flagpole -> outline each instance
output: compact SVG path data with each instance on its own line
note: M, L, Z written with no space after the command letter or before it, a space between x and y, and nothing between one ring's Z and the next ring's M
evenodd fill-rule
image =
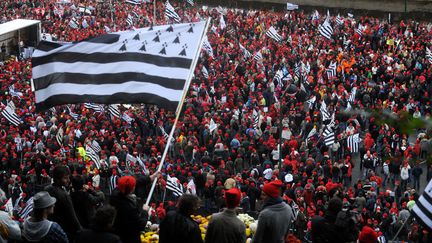
M152 20L154 26L156 23L156 0L153 0L153 22Z
M204 28L204 31L201 37L199 45L198 44L198 49L192 62L190 71L185 84L182 97L177 107L175 119L167 140L167 144L166 145L159 165L157 171L161 171L162 168L165 161L168 150L170 146L171 142L180 114L180 112L184 103L185 98L187 94L187 91L190 85L191 81L198 59L207 31L211 18L208 18L206 24ZM157 176L153 181L152 186L146 200L145 206L148 206L149 204L157 182Z

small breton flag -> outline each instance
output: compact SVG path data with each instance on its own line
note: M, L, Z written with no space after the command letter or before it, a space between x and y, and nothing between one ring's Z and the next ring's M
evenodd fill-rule
M428 59L429 63L431 63L432 65L432 54L431 50L427 47L426 48L426 58Z
M78 29L79 28L79 24L75 17L74 17L70 20L69 25L70 27L74 29Z
M79 118L79 115L78 114L73 112L70 107L71 106L67 106L68 112L69 110L69 115L76 120L80 119Z
M93 150L97 153L99 153L101 150L101 148L99 144L96 140L93 140L91 144L90 145Z
M169 137L169 133L168 135L163 126L159 126L160 129L162 134L164 137L165 141L167 141Z
M209 78L209 74L208 71L204 65L203 66L201 70L202 73L205 78L208 79Z
M5 107L1 113L9 122L16 126L19 126L22 122L18 116L15 111L15 105L11 102L10 101L6 107Z
M189 194L196 195L196 186L193 179L191 179L188 183L187 185L186 194Z
M353 153L359 152L359 148L360 140L361 140L358 133L351 135L347 137L347 146L352 154Z
M365 28L361 23L359 23L358 28L355 30L358 35L361 36L363 35L363 32Z
M424 226L432 230L432 181L431 179L426 187L411 211L412 214L416 219L419 222Z
M261 63L263 59L262 52L261 54L261 50L260 50L256 52L253 58L255 61Z
M322 100L320 110L322 118L322 120L323 122L328 120L331 119L330 113L327 108L327 105L324 100L323 102Z
M88 24L86 19L85 18L82 22L82 27L84 28L88 28L89 26L89 24Z
M245 59L247 59L251 57L252 55L240 42L239 44L240 50L241 50L243 54Z
M56 140L58 144L58 145L62 146L63 144L63 135L64 133L63 128L60 127L60 129L59 127L56 135Z
M253 112L253 125L254 129L258 129L259 127L260 116L258 112L254 109Z
M194 1L192 0L186 0L186 2L192 6L194 6Z
M21 219L26 219L30 214L33 210L33 197L32 197L26 202L26 206L18 213L20 214L18 214Z
M326 146L330 146L335 143L335 137L334 128L328 125L327 125L324 130L323 134L324 138L324 142Z
M212 57L214 57L213 52L213 50L208 40L207 36L205 36L204 39L202 47L203 50L204 48L205 53L206 51L208 55Z
M119 110L119 105L117 104L112 104L108 106L108 111L112 117L120 118L121 117L120 108Z
M355 100L357 89L357 87L353 87L348 98L348 102L349 102L353 103Z
M143 2L140 0L125 0L126 3L137 5L139 5Z
M328 19L327 17L323 24L319 25L318 29L320 34L326 38L330 40L333 32L333 29L329 21L329 17Z
M126 23L129 25L127 26L132 26L133 24L133 16L130 14L128 14L126 21Z
M287 10L291 11L294 10L298 9L300 7L298 5L290 3L287 3Z
M274 27L272 26L267 30L266 35L271 38L278 42L282 41L282 36L278 34L278 33Z
M280 68L276 73L274 77L274 80L276 80L278 84L279 87L282 87L283 85L283 84L282 80L284 76L282 71Z
M86 103L84 104L85 108L89 109L93 109L96 113L97 112L103 113L104 111L104 107L101 105L96 104L92 103Z
M337 76L336 75L337 63L335 62L331 62L331 63L328 68L327 70L327 74L328 80L332 80L332 79Z
M344 24L344 20L341 16L340 18L340 14L338 14L336 18L336 23L339 25L343 25Z
M86 154L87 158L88 158L92 161L93 161L97 169L101 168L100 167L100 158L96 151L94 151L91 145L87 145L86 148Z
M170 1L166 1L165 6L165 15L166 19L172 19L177 22L180 22L181 20L180 16L177 14L174 8L169 2Z
M178 180L176 177L172 177L169 175L167 175L167 181L166 188L171 191L172 191L174 195L178 197L183 195L183 186Z

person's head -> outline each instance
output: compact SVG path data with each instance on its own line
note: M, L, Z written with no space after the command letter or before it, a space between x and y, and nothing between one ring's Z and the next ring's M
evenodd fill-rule
M44 191L41 191L34 195L33 200L33 217L39 220L46 218L49 215L53 214L54 210L54 206L56 202L56 198L50 196L48 192Z
M279 180L275 180L264 185L262 189L263 193L261 194L264 201L270 198L276 198L280 196L282 185L283 187L283 183Z
M329 214L336 215L342 210L343 203L341 199L337 197L333 197L329 202L328 205L327 210Z
M113 226L116 215L116 209L110 205L105 205L97 210L95 215L94 222L95 226L105 229L109 229Z
M376 243L377 241L377 233L372 228L368 226L364 226L362 230L359 235L358 242L359 243Z
M122 194L127 195L133 193L135 189L136 183L136 179L132 176L122 176L118 181L118 189Z
M53 179L55 184L62 186L69 186L70 182L70 171L68 167L63 165L59 165L55 167L53 171Z
M74 190L74 191L78 191L82 189L84 184L84 179L81 175L77 175L72 177L72 186Z
M224 197L227 208L231 209L235 208L239 205L241 198L241 194L240 190L236 188L232 188L232 189L226 191Z
M182 214L186 216L189 216L195 213L199 207L199 198L196 196L189 194L185 194L180 197L178 202L177 205L178 211Z

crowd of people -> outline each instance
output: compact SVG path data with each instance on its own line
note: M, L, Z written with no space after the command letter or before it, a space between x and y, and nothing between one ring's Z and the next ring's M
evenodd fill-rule
M251 242L283 242L287 233L304 242L375 242L394 239L417 242L431 242L430 230L409 215L419 195L419 191L432 177L431 155L432 148L431 131L427 124L416 128L415 141L409 141L411 131L399 123L370 114L385 114L393 118L409 116L421 121L429 121L431 115L432 65L425 52L432 40L431 23L407 20L390 23L386 20L365 16L341 17L336 22L337 11L330 16L298 10L280 12L191 6L187 1L171 2L184 23L213 17L207 36L213 52L202 51L168 153L161 171L157 171L167 141L163 131L171 131L175 114L151 104L123 105L120 112L132 119L113 118L108 111L91 109L82 104L57 107L41 112L35 110L34 94L31 89L31 59L7 58L0 67L1 109L12 102L22 123L16 127L2 115L0 137L1 201L8 213L0 212L0 234L3 240L54 242L140 242L140 232L144 231L148 222L160 224L160 242L180 242L202 242L201 233L190 216L196 213L207 215L226 209L215 215L207 231L206 242L245 242L244 227L233 218L236 207L258 219L258 227ZM136 5L121 1L58 1L6 0L0 2L1 22L21 18L42 20L42 33L49 34L55 41L77 41L109 32L131 29L125 20L134 11L133 27L137 28L166 23L164 2L158 0L155 20L153 14L153 4L147 3ZM326 18L333 24L331 40L323 37L317 29ZM183 197L166 187L171 177L184 187ZM88 156L87 146L100 146L98 163ZM151 183L156 179L157 184L149 206L144 205ZM265 34L272 25L281 36L279 43ZM324 132L328 127L333 128L335 141L329 144ZM337 65L335 76L328 75L328 68L334 61ZM79 23L78 29L69 25L72 18ZM231 224L230 233L224 232L223 224ZM353 175L355 166L360 168L360 176ZM31 216L25 213L31 203L33 210ZM87 26L81 26L85 18ZM12 209L6 204L12 201Z

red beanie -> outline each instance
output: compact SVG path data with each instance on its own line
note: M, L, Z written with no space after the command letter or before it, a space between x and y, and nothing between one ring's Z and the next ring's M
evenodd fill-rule
M377 241L377 235L375 231L370 227L365 225L360 233L358 240L359 243L376 243Z
M126 195L131 193L134 189L136 184L136 179L132 176L124 176L120 178L118 182L118 189L121 193Z
M234 208L238 206L240 202L241 198L241 193L239 189L235 188L231 188L230 190L225 191L225 200L227 208Z
M280 180L277 180L273 181L264 185L262 189L262 191L266 194L271 197L276 197L280 196L280 191L283 184Z

